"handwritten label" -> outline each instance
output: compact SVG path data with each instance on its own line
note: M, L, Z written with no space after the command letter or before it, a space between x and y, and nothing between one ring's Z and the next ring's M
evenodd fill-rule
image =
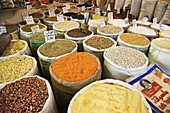
M100 14L100 8L95 8L95 14Z
M53 9L52 5L49 5L47 6L48 10L53 10Z
M56 41L55 40L54 30L50 30L48 31L44 31L44 34L46 43L52 42Z
M100 19L99 21L100 25L100 27L105 26L106 25L104 21L104 19Z
M67 13L68 11L66 7L61 8L63 9L63 13Z
M108 15L108 19L109 21L113 20L113 12L109 12Z
M7 27L1 26L0 27L0 34L5 33L7 33L6 28Z
M57 18L58 22L64 22L64 20L63 15L57 15Z
M136 19L134 19L133 21L132 19L133 27L137 27Z
M160 32L161 31L163 31L162 27L162 23L159 23Z
M70 9L70 4L68 3L66 3L66 8L69 9Z
M34 24L35 23L32 16L27 16L29 17L25 17L27 24Z
M50 17L54 17L55 15L55 11L53 10L49 10L49 15Z
M111 9L110 4L108 4L107 12L108 11L112 10Z
M117 14L120 14L120 9L118 9L117 12Z
M40 31L39 25L38 25L31 27L33 34L34 34Z
M153 25L156 25L157 23L157 18L155 18L157 17L153 18Z
M32 6L31 5L27 5L27 10L33 9L32 8Z
M81 9L83 11L85 11L85 6L82 6Z
M0 19L0 25L5 25L5 23L3 19Z
M26 13L22 13L23 20L27 20L25 18L29 16L28 12L24 12Z

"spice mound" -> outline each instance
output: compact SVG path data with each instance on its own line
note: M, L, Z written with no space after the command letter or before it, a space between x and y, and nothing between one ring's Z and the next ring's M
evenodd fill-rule
M59 79L60 79L71 82L77 82L82 81L89 78L94 75L97 70L98 66L98 65L95 58L92 56L90 54L81 52L82 53L74 53L63 57L55 61L52 66L52 71L55 76Z
M54 17L50 17L43 19L46 21L52 21L57 22L58 21L56 16ZM66 17L62 17L64 18L65 21L66 19Z
M38 112L42 111L44 104L45 106L46 101L48 98L48 90L45 81L42 80L37 77L27 77L29 78L24 78L15 82L5 85L0 91L0 98L1 112L31 112L38 113Z
M120 27L111 25L107 25L105 26L101 27L100 26L99 31L106 34L113 34L121 32L122 30Z
M41 13L33 13L28 15L31 16L34 18L39 18L43 17L43 14Z
M2 55L0 56L2 57L9 56L17 53L24 49L24 48L26 45L23 41L17 40L11 40L9 44L6 48Z
M10 82L23 76L30 72L34 67L34 63L33 59L25 56L20 56L22 55L18 56L11 57L1 61L0 64L0 83L3 83Z
M82 10L77 8L71 8L73 9L68 9L68 12L80 12Z
M95 36L91 38L90 37L87 41L86 39L86 43L85 41L86 45L96 48L100 50L101 49L105 49L109 48L114 45L114 43L111 39L103 37Z
M143 66L146 62L147 61L144 55L145 54L143 54L139 51L138 50L127 47L126 47L118 46L120 47L116 47L109 49L110 50L106 51L105 56L115 64L126 69L131 68L137 68Z
M66 21L62 22L59 22L54 24L55 29L62 30L69 30L77 27L80 25L76 22L72 21Z
M54 42L46 43L42 45L39 49L39 52L43 55L49 57L57 57L61 55L65 55L64 54L72 52L74 48L75 50L76 46L76 43L72 42L74 41L66 40L57 40Z
M120 35L120 39L126 43L134 45L143 46L145 46L149 44L149 40L143 36L135 34L127 33L122 34Z
M91 35L93 33L91 31L84 29L74 29L69 31L68 30L67 35L74 38L85 37Z
M71 107L71 113L86 113L90 112L99 113L119 113L149 113L148 110L148 108L146 107L144 102L141 96L137 91L133 91L123 86L117 85L118 84L114 84L102 83L104 84L100 84L94 85L86 90L78 96L78 98L72 102Z
M31 27L38 25L40 29L40 30L44 28L45 28L45 26L41 24L35 23L37 24L33 24L25 25L22 27L20 28L25 32L32 32Z

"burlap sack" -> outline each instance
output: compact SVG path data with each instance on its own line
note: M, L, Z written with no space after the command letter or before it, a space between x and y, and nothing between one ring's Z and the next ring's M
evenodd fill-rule
M164 15L160 22L164 24L170 24L170 3L169 3Z
M136 17L138 18L140 11L142 0L132 0L131 7L130 15L131 14L132 14Z

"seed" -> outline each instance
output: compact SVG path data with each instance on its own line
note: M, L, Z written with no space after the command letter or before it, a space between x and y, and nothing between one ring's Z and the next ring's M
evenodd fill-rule
M54 24L55 29L64 30L69 30L79 26L80 25L76 22L72 21L66 21L62 22L59 22Z
M122 30L120 27L111 25L107 25L105 26L101 27L100 26L99 31L106 34L113 34L121 32Z

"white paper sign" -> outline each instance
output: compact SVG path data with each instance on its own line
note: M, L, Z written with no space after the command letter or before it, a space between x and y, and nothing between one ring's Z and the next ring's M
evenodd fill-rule
M40 31L39 25L37 25L32 27L31 28L31 29L33 33L34 34Z
M82 6L81 9L81 11L85 11L85 6Z
M50 30L48 31L44 31L44 34L46 43L52 42L56 41L55 40L54 30Z
M100 25L100 27L105 26L106 25L104 21L104 19L100 19L99 21Z
M5 25L5 23L3 19L0 19L0 25Z
M68 11L66 7L61 8L63 9L63 13L67 13Z
M95 8L95 14L100 14L100 8Z
M120 14L120 9L118 9L117 12L117 14Z
M64 22L64 20L63 15L57 15L57 18L58 22Z
M7 33L6 28L5 26L0 26L0 34L5 33Z
M53 10L49 10L49 15L50 17L54 17L55 15L55 11Z
M53 7L50 5L47 6L48 10L53 10Z
M26 13L22 13L23 20L27 20L25 18L29 16L28 12L24 12Z
M113 12L109 12L108 15L108 19L109 21L113 20Z
M110 4L108 4L107 12L108 11L112 10L111 9Z
M27 5L27 10L29 10L33 7L31 5Z
M29 17L25 17L27 24L35 24L35 23L32 16L27 16Z
M68 3L66 3L66 8L69 9L70 9L70 4Z
M162 23L159 23L159 27L161 32L163 31L162 27Z
M156 25L157 23L157 18L155 18L157 17L153 18L153 25Z
M132 19L133 27L135 27L137 26L136 20L135 18L133 21Z

